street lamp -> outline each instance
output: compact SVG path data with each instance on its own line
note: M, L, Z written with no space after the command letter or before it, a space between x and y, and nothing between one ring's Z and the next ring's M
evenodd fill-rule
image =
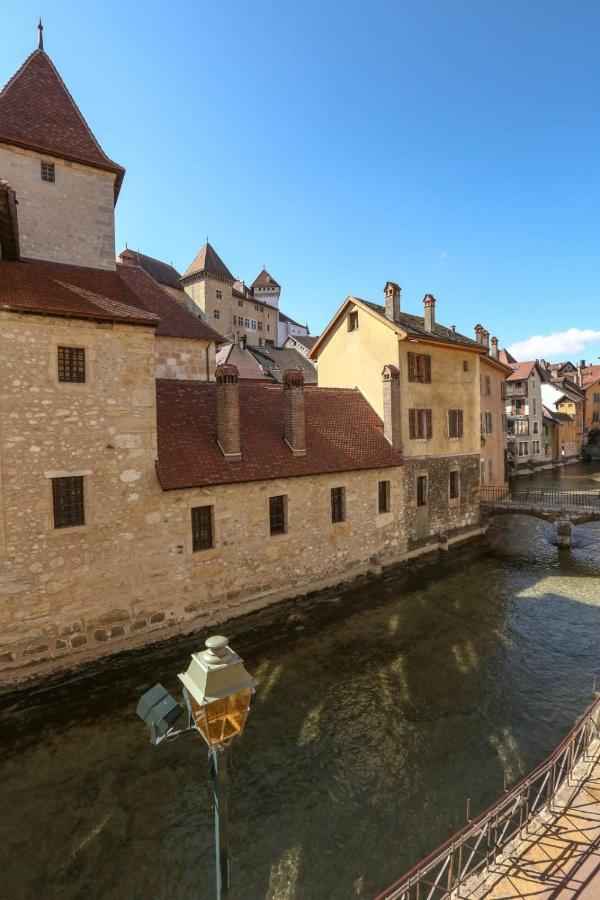
M229 896L228 840L227 827L227 771L224 756L225 748L233 738L242 733L258 681L246 671L242 659L228 646L227 637L213 636L205 640L205 651L192 654L191 662L186 672L178 676L183 685L183 693L188 713L187 726L177 731L172 727L183 711L182 706L158 683L141 697L137 707L137 714L149 726L151 743L158 744L192 732L200 733L208 745L215 815L216 881L216 900L226 900Z

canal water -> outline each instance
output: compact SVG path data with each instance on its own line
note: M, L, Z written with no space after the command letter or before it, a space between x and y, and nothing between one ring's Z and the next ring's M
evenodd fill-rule
M516 515L495 520L486 539L454 550L234 621L224 630L261 684L245 733L231 751L231 884L235 900L314 900L373 896L464 823L467 796L476 814L502 791L504 772L510 783L545 757L591 700L593 676L600 673L600 522L576 528L571 550L558 550L552 525ZM1 896L8 898L213 898L213 836L206 749L195 735L156 749L134 713L139 695L158 679L177 692L176 676L207 635L201 634L91 667L81 673L3 698L0 714L0 800ZM531 477L530 483L600 491L600 465L580 465Z

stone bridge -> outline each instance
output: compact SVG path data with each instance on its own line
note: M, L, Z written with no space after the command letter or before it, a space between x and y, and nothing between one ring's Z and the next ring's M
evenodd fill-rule
M570 547L572 538L572 526L600 520L600 492L536 490L513 491L509 489L483 486L481 490L481 509L489 515L499 515L514 514L527 515L550 522L556 523L559 546Z

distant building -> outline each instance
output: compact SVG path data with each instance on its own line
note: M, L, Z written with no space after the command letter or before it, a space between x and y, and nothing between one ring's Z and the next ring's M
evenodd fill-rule
M288 336L305 336L309 334L309 329L307 324L303 325L290 318L290 317L280 312L279 317L278 346L283 346Z
M283 348L288 348L297 349L300 353L306 357L308 357L313 347L319 339L319 336L303 335L289 335L283 344Z
M537 360L519 363L506 351L501 351L499 359L512 369L512 373L507 377L505 385L505 409L507 421L508 451L509 462L515 470L543 465L545 461L541 438L542 424L542 399L541 386L545 378L544 372Z
M248 349L268 377L276 383L283 383L284 375L287 370L292 369L302 372L305 384L317 384L317 369L313 362L295 348L291 347L276 348L264 347L249 347Z
M490 338L489 332L479 324L475 328L476 342L482 345L486 352L480 359L481 372L480 381L481 476L481 485L507 487L509 474L505 406L505 382L507 377L512 374L512 368L499 360L498 338L494 337Z

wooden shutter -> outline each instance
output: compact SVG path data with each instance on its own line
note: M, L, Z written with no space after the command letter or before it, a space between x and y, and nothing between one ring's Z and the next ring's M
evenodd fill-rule
M428 438L432 438L432 410L430 409L425 410L426 426L426 432L425 436Z
M457 431L458 437L463 437L463 409L458 409L457 412Z
M428 354L422 356L423 362L423 381L427 383L431 383L431 356Z
M413 382L417 380L416 371L416 354L413 352L408 352L408 377L410 382Z
M410 439L414 439L417 437L416 430L416 415L417 411L414 409L409 409L409 433Z

